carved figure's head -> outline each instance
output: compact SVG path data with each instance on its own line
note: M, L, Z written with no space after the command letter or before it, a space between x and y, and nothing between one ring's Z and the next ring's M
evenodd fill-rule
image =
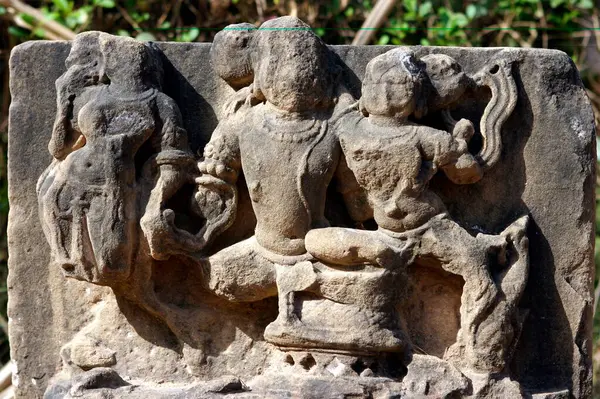
M89 65L93 67L100 65L101 54L99 44L99 37L102 32L94 31L79 33L72 42L70 53L65 61L65 64L67 68L77 65Z
M255 32L252 45L252 62L254 70L254 97L268 101L284 111L301 112L331 107L332 102L334 82L332 78L332 64L327 46L314 33L309 26L297 18L293 17L282 17L267 21Z
M367 64L366 71L362 86L362 95L360 101L360 108L363 113L373 115L405 118L413 114L419 118L425 113L427 96L423 93L425 80L424 68L421 62L416 59L413 52L405 48L396 48L376 57Z
M247 23L229 25L215 35L210 51L210 56L212 65L218 75L236 90L251 84L254 77L250 52L250 47L253 35L256 30L254 25Z
M134 39L126 37L120 37L102 33L99 38L100 46L100 50L103 56L103 76L112 84L117 84L124 89L131 89L135 90L146 89L150 87L160 88L160 81L162 77L162 71L161 64L155 52L149 45Z
M428 107L430 111L442 109L447 107L459 100L466 90L474 85L472 81L463 71L460 64L452 57L442 54L431 54L421 58L421 60L425 65L426 72L429 78L431 85L430 95L428 101Z

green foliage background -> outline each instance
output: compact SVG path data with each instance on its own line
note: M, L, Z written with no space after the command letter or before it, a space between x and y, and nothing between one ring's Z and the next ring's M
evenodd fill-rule
M556 48L569 54L578 67L596 110L600 109L600 65L600 44L600 24L597 4L592 0L486 0L472 1L442 0L398 0L379 29L374 30L371 43L401 45L510 46ZM328 44L350 44L374 5L372 0L295 1L283 0L173 0L169 1L151 0L136 1L132 0L45 0L28 2L46 18L64 26L76 33L87 30L100 30L115 34L134 37L140 40L210 41L215 33L228 24L246 21L258 24L267 19L282 15L295 15L307 22ZM7 118L9 101L7 64L10 48L25 40L54 38L55 36L39 18L20 11L19 1L0 0L0 70L3 75L2 95L0 102L0 360L8 361L8 340L6 336L6 289L7 259L6 224L8 208L6 172ZM600 342L600 318L596 314L594 327L595 341ZM596 235L596 264L600 266L600 236ZM600 375L596 366L596 394L600 399ZM595 360L600 363L600 345L594 347Z

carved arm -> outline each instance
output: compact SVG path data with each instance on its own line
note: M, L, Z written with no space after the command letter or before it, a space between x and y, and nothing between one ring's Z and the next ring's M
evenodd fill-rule
M468 146L468 142L474 134L474 128L472 123L466 119L462 119L454 125L452 134L443 131L433 130L421 136L420 144L421 150L426 160L430 161L428 173L423 174L426 182L438 169L442 169L449 179L456 184L469 184L474 183L482 178L483 172L481 167L473 155L469 153Z
M149 163L155 170L155 181L145 208L145 212L140 222L142 230L148 241L152 257L156 259L165 259L174 254L183 254L200 250L203 246L196 236L175 226L175 214L173 210L166 208L167 201L172 198L181 187L188 183L193 183L193 171L194 157L188 146L186 131L181 126L181 118L178 108L172 99L161 96L159 104L159 117L163 122L160 134L150 138L158 152Z
M366 192L362 188L358 183L354 174L348 166L343 153L342 155L336 171L337 187L338 192L342 194L345 205L352 220L358 223L361 223L373 218L373 210L369 204Z
M98 83L99 79L99 74L97 70L90 65L76 65L72 66L62 75L56 80L55 85L57 93L57 111L50 142L48 148L53 157L57 159L63 159L71 152L80 147L84 143L80 143L80 134L73 125L74 111L74 102L75 98L82 95L85 89Z

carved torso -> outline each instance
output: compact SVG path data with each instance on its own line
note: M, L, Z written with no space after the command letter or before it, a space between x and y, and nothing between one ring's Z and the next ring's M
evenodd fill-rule
M72 176L77 176L79 183L100 184L121 177L128 177L128 184L133 184L134 168L133 159L137 150L149 137L155 130L154 112L153 110L156 93L153 89L132 99L126 99L115 97L106 89L98 91L95 97L81 108L78 114L78 124L85 141L84 147L68 155L64 166Z
M303 238L310 228L327 226L324 216L325 193L328 185L332 178L339 155L339 149L335 137L328 128L325 121L317 118L298 119L280 115L268 105L258 105L252 109L252 126L246 131L241 133L239 139L242 166L248 186L254 210L257 216L256 238L261 245L274 252L289 255L301 254L305 252Z
M437 169L438 159L429 159L424 148L432 148L441 155L450 150L452 139L451 134L420 125L412 124L391 127L374 125L366 118L356 113L347 116L340 134L340 142L348 165L353 171L360 185L367 191L369 200L374 210L374 217L379 226L389 230L399 232L416 228L425 223L434 216L447 211L439 197L428 189L429 180Z

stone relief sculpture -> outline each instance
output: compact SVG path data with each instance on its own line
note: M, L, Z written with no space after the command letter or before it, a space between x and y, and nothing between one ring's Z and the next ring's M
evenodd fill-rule
M373 58L366 66L360 97L355 99L341 75L345 67L304 22L290 16L267 21L258 29L248 24L234 25L216 35L210 54L215 73L234 90L211 137L197 157L191 152L177 103L162 91L163 68L159 51L151 45L95 32L77 35L66 63L67 70L57 81L57 115L49 148L54 160L38 181L40 215L52 254L52 267L61 266L66 276L111 287L117 297L127 298L170 328L191 371L203 369L211 339L206 317L240 307L277 300L277 311L262 330L265 371L254 375L209 380L214 373L191 372L201 382L168 388L127 382L111 368L120 361L113 355L106 361L75 360L76 343L71 343L71 355L62 358L77 371L48 390L47 397L74 397L103 392L122 397L207 397L251 391L260 397L284 397L286 389L296 393L325 384L327 395L357 395L419 395L441 397L522 397L519 383L511 379L509 364L527 313L519 304L529 274L528 215L518 215L499 235L473 231L454 220L441 197L431 187L433 176L442 174L454 185L470 185L486 178L486 172L502 161L502 126L517 105L517 91L510 62L492 60L480 73L468 76L454 58L441 54L419 55L407 48L395 48ZM411 343L403 313L409 296L410 269L439 269L464 280L459 313L460 330L442 358L424 354ZM192 271L177 280L185 296L201 289L209 306L170 303L158 291L159 265L178 264ZM232 245L214 249L213 242L229 230L238 216L240 178L246 185L257 224L251 236ZM491 94L477 130L469 119L455 120L451 111L468 95L485 87ZM185 200L189 217L203 222L185 227L171 203L187 184L195 187ZM329 196L342 198L347 224L327 220ZM477 152L472 152L470 141L478 133L483 141ZM439 123L435 128L422 121L433 114Z

